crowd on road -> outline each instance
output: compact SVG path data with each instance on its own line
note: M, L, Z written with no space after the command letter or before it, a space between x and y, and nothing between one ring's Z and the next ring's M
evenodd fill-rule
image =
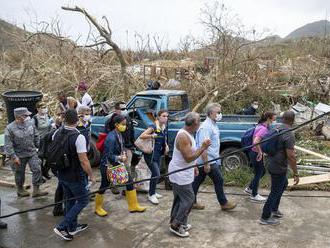
M111 188L112 193L125 195L129 213L140 213L146 211L146 207L140 205L134 183L134 167L131 166L133 154L137 148L132 119L128 116L125 102L118 101L115 105L115 110L106 122L103 139L99 140L101 155L101 161L99 167L101 178L99 189L95 195L89 193L90 185L97 183L89 161L91 141L90 128L94 102L88 92L87 82L80 82L77 88L81 95L80 99L69 97L63 92L58 92L58 106L55 119L48 114L47 104L42 102L37 104L37 114L31 118L32 113L25 107L16 108L14 112L15 120L6 127L5 134L5 148L6 160L14 172L18 197L27 197L31 194L24 188L26 164L28 164L32 173L32 182L33 186L32 197L43 197L49 193L41 189L43 183L50 179L50 169L57 178L57 186L54 199L56 204L53 210L53 216L63 216L62 220L54 227L54 232L65 240L71 241L76 234L86 229L89 225L78 222L78 215L91 201L95 201L95 215L102 217L107 216L108 210L104 205L105 191ZM205 110L207 116L202 124L198 113L190 112L185 116L183 128L179 130L174 141L173 152L168 168L168 173L184 169L169 176L173 193L173 200L168 231L180 237L188 237L191 226L187 220L192 209L201 210L205 209L205 205L197 199L199 188L207 176L212 180L221 211L232 211L238 204L228 199L224 191L224 182L219 155L220 147L220 133L217 123L222 117L220 104L210 102ZM287 175L288 165L293 171L295 183L299 183L294 147L295 141L294 134L290 131L278 137L275 154L265 154L259 142L270 133L276 116L273 112L265 112L260 115L260 120L250 135L251 141L255 146L247 151L254 174L250 184L243 191L249 195L252 202L265 204L259 222L264 225L277 225L284 215L279 208L281 197L287 185ZM153 205L161 204L162 195L156 189L160 172L161 158L169 153L167 136L168 110L163 109L156 114L154 122L138 137L140 144L152 149L140 149L143 153L143 157L151 173L151 177L147 199ZM259 181L265 175L266 166L271 177L271 191L267 198L258 193ZM290 129L294 122L294 112L287 111L282 116L281 125L276 128L282 131ZM244 112L256 113L259 104L255 101ZM126 185L125 190L119 191L121 183ZM6 228L6 224L0 221L0 228ZM196 164L204 164L198 167L191 167Z

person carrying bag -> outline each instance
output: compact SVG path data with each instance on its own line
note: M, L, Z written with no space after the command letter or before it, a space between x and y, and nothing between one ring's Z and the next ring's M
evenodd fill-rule
M95 212L97 215L102 217L107 215L107 211L103 209L104 194L106 190L110 185L111 181L115 185L134 182L128 173L124 165L127 159L127 156L124 150L124 141L122 134L126 129L127 122L125 116L119 115L114 118L114 123L115 129L108 133L104 145L104 151L102 155L100 166L101 178L101 184L98 192L95 198ZM126 185L126 198L128 205L128 210L131 212L143 212L147 209L145 207L141 207L138 202L137 197L136 191L133 184Z
M169 150L167 142L167 130L166 126L168 119L169 114L167 110L161 110L157 113L157 117L155 123L149 126L140 136L136 141L135 144L144 154L144 158L151 172L151 177L155 177L160 176L160 169L161 157L166 154L167 154ZM156 193L156 186L158 182L158 179L151 179L150 183L148 199L151 203L156 205L160 203L158 199L162 197L162 195Z

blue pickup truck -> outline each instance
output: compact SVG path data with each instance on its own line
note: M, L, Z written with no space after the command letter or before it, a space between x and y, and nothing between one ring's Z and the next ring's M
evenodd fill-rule
M152 122L157 112L161 109L166 109L169 111L168 138L170 153L173 151L174 140L177 133L184 125L183 117L190 111L190 106L188 96L185 91L173 90L152 90L136 93L127 104L127 107L129 115L133 121L135 137L137 138ZM258 117L256 116L232 115L224 115L222 120L218 124L220 131L220 136L221 146L219 154L224 154L241 147L240 141L242 136L246 130L256 125ZM244 152L238 152L222 160L222 165L228 170L236 168L240 166L244 166L248 165L248 158ZM104 131L104 126L106 121L110 115L106 116L94 116L92 119L91 131L94 138L98 137L99 133ZM202 122L205 118L205 115L201 115Z

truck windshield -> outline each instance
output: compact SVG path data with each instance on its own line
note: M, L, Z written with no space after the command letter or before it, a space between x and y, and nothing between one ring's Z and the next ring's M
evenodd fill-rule
M178 112L186 110L190 109L189 108L188 96L186 95L172 95L174 96L169 96L168 101L168 111L171 113Z

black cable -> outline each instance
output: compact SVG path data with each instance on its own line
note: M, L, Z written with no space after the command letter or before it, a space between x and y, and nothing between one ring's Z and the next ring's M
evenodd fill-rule
M329 111L310 120L300 124L292 128L285 130L281 131L277 134L267 139L263 140L258 143L247 146L225 154L226 155L221 155L217 158L208 161L203 163L190 166L158 176L131 182L124 184L116 186L118 187L123 187L134 184L138 184L144 182L149 181L153 179L158 179L163 178L176 173L197 167L201 167L207 163L214 162L229 156L236 153L246 150L275 138L289 132L294 131L315 121L325 116L330 114L330 111ZM96 191L91 192L85 195L70 198L54 203L35 208L19 211L6 215L0 216L0 220L6 218L16 215L25 213L39 210L54 206L58 204L62 204L66 201L75 200L98 193L100 191L108 190L109 189L114 188L114 186L109 186L100 189ZM311 197L309 196L303 196L306 197ZM324 197L325 198L330 198L330 197Z
M281 196L285 197L300 198L329 198L330 200L330 195L296 195L284 194ZM249 196L245 193L239 193L229 192L225 192L226 195L241 196ZM210 194L215 194L215 192L207 191L202 191L204 190L200 191L199 192L199 193Z

